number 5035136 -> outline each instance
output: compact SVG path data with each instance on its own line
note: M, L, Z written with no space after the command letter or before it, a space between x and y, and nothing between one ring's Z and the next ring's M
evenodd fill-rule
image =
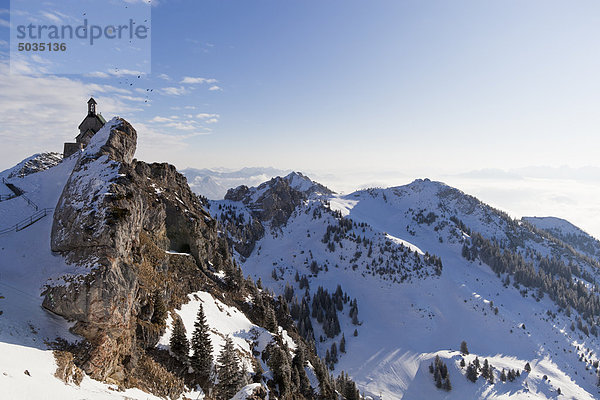
M43 43L33 42L34 43L26 42L19 42L18 45L18 51L25 51L29 52L31 51L35 52L54 51L66 51L67 47L66 48L66 43L50 42L46 43L42 42Z

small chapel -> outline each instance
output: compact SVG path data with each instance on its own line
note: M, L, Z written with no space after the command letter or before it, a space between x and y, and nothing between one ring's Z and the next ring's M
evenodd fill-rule
M92 136L102 128L106 122L106 121L101 114L96 112L97 103L92 96L87 103L88 107L88 111L87 115L80 124L78 128L80 133L75 139L75 143L69 142L64 143L63 157L66 158L79 151L84 149L89 143Z

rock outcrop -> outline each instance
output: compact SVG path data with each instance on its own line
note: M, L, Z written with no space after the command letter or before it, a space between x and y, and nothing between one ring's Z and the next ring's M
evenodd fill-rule
M284 177L276 177L256 187L250 188L244 185L228 190L225 196L225 200L243 203L247 206L252 205L251 211L252 215L249 221L241 222L228 220L228 216L222 217L220 221L225 227L231 238L230 242L237 252L244 257L248 257L254 249L256 242L264 236L265 232L262 223L266 223L273 229L278 229L285 225L295 209L311 196L331 195L333 192L324 186L311 180L301 173L293 172Z
M242 202L246 205L253 204L252 215L263 222L270 222L271 227L276 228L286 224L293 211L304 201L310 196L317 196L321 194L325 194L329 195L333 193L323 185L313 182L307 177L299 173L294 172L284 177L276 177L254 188L249 188L243 185L228 191L225 196L225 200Z
M206 274L212 267L219 268L231 263L226 243L218 237L216 223L205 211L196 195L191 192L184 177L177 172L174 166L166 164L147 164L133 159L137 136L135 129L126 120L115 118L107 123L93 138L74 168L59 200L54 216L51 241L52 250L63 255L68 262L77 265L82 272L79 276L64 277L64 284L46 287L43 304L45 308L76 323L72 331L85 337L91 345L82 369L95 379L127 385L128 376L136 368L142 349L154 346L164 329L164 321L156 321L154 296L157 292L170 309L182 303L187 294L211 284Z

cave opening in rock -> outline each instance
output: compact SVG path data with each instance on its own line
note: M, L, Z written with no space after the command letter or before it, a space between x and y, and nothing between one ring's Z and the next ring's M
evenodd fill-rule
M179 249L177 251L180 253L185 253L190 254L191 252L191 248L189 244L187 243L183 243L185 244L180 245Z

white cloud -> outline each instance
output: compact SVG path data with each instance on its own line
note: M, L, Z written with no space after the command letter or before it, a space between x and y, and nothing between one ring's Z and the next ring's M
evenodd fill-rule
M131 91L130 90L117 87L110 85L101 85L93 83L87 85L90 89L96 93L116 93L124 95L130 95Z
M44 11L42 11L41 14L47 19L51 21L56 24L61 24L63 23L63 19L57 15L56 14Z
M196 118L202 119L215 118L219 118L219 114L218 114L200 113L196 115Z
M156 116L149 121L151 122L155 122L160 123L171 122L172 120L172 118L163 117L159 116Z
M222 88L216 85L211 86L208 90L211 91L221 91L222 89Z
M182 86L178 87L166 87L162 89L161 90L162 93L168 95L175 96L179 96L187 93L188 92L186 88Z
M119 77L128 76L145 76L145 73L138 71L134 70L122 69L115 69L104 72L97 71L85 74L86 77L101 78Z
M136 102L144 102L148 100L146 98L133 96L127 95L117 95L117 97L122 98L120 99Z
M0 26L6 27L10 27L10 25L9 21L2 19L0 19Z
M4 40L0 40L0 47L8 47L9 45L9 43L8 42Z
M186 121L184 122L175 122L167 123L165 126L173 128L179 130L190 131L197 130L198 126L197 125L190 121Z
M108 78L111 76L107 73L105 72L95 71L97 72L93 72L83 75L87 77L98 78Z
M138 71L134 70L122 69L116 69L108 72L110 73L110 74L118 77L125 76L140 76L145 75L145 73Z
M162 73L157 76L157 77L166 81L170 81L172 80L170 76L166 74Z
M205 83L210 84L216 83L218 81L215 79L210 78L194 77L184 77L180 83L183 84L201 84Z
M219 122L218 121L218 119L216 118L212 118L210 119L209 119L205 121L207 124L211 124Z

